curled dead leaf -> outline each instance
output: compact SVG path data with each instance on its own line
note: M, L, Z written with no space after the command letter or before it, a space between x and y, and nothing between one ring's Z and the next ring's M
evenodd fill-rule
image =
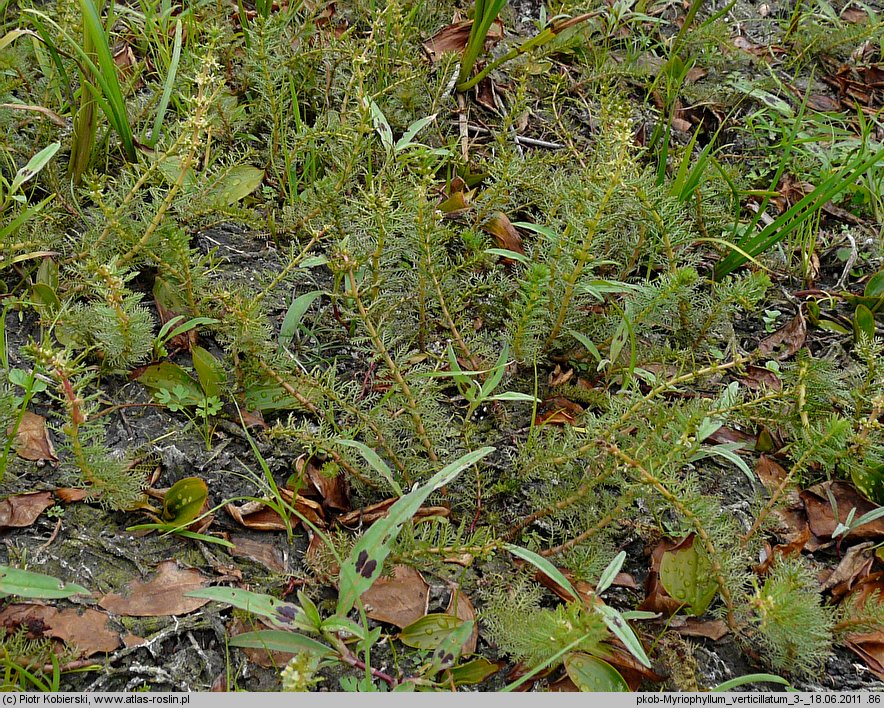
M454 586L445 613L450 615L455 616L464 621L475 621L476 617L475 610L468 596L461 591L459 587ZM466 657L472 655L476 651L479 632L478 623L475 623L472 632L462 647L462 656Z
M15 451L21 458L33 461L48 461L54 463L58 461L54 448L45 425L45 418L29 411L25 411L19 425L15 442ZM14 428L14 424L7 429L7 435L12 435Z
M497 247L521 254L524 254L521 237L507 216L502 212L495 212L491 219L482 228L493 237Z
M837 506L838 520L845 520L854 508L854 518L858 518L878 507L863 497L851 484L840 480L825 482L811 487L801 492L800 497L804 504L811 530L817 537L830 538L838 523L829 500L829 492L834 498ZM845 537L852 540L876 540L884 537L884 518L880 518L855 528Z
M30 493L10 496L0 501L0 529L9 528L18 528L27 527L34 523L41 513L47 508L53 505L53 496L51 492L42 492Z

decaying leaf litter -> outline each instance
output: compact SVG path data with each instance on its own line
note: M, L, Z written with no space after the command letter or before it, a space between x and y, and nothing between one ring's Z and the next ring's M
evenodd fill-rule
M419 39L427 72L440 78L430 114L413 113L393 82L373 97L349 95L367 79L354 70L341 100L332 63L308 110L321 139L334 143L333 100L362 107L370 170L349 187L389 200L396 181L423 174L433 218L418 210L408 218L438 220L447 256L424 244L382 266L380 240L362 253L334 232L365 226L330 200L330 215L310 212L312 180L355 168L312 152L293 167L272 156L284 134L273 116L251 136L271 153L212 165L213 139L237 145L249 99L282 100L238 76L236 68L267 54L273 18L296 18L310 29L289 46L294 52L356 51L406 17L346 3L299 7L261 3L217 19L239 38L214 94L197 80L186 141L145 151L143 181L158 197L133 242L114 244L131 190L93 242L115 257L76 276L95 292L84 300L64 275L79 244L3 244L5 367L12 386L3 509L8 564L83 585L70 595L30 576L5 575L6 604L3 625L17 664L48 676L61 667L61 688L223 690L291 686L291 674L311 677L296 688L616 690L702 690L755 672L802 689L876 687L882 674L880 604L881 475L874 445L878 411L872 363L865 380L817 400L813 360L855 364L874 339L884 280L879 276L881 193L874 152L881 140L880 47L867 40L881 22L873 7L825 7L845 37L820 50L818 28L799 6L688 6L511 7L490 19L468 89L448 87L452 51L466 60L473 26L468 12L430 14ZM567 201L551 206L513 166L556 153L559 171L604 156L604 134L661 177L653 194L611 154L611 184L621 179L646 212L619 212L639 225L632 246L606 262L579 243L563 267L544 248L568 250ZM121 100L174 85L186 31L166 16L165 52L150 53L126 22L112 27ZM735 269L735 263L769 275L775 287L736 296L731 332L688 359L668 351L691 325L704 338L722 324L712 316L691 323L698 300L723 291L693 284ZM697 490L656 474L650 444L687 449L674 466L701 472L699 495L718 503L757 557L735 569L691 503ZM825 155L823 174L813 174L813 155L768 164L753 153L765 131L792 144L825 112L839 114L844 133L866 152ZM386 345L381 330L404 312L383 303L383 274L409 267L418 273L419 324L402 352ZM102 419L100 440L135 486L122 503L77 454L75 426ZM143 353L84 334L68 307L105 307L122 322L150 325ZM447 268L519 284L509 296L521 309L494 300L494 280L476 281L493 305L448 310ZM737 195L746 234L709 231L727 220L711 196L736 186L697 171L715 143L715 169L755 170ZM225 305L207 307L153 237L169 220L184 227L186 257L205 269L204 286ZM514 633L505 607L588 632L554 637L555 647ZM15 107L16 127L39 141L67 114L32 102ZM775 598L827 631L800 646L773 631L788 624L764 598ZM791 404L726 418L687 408L694 400L741 412L741 390ZM590 462L574 480L538 475L542 463L518 461L534 445L538 459ZM272 328L231 334L229 318L256 316L235 297L255 297ZM9 194L51 173L56 146L7 183ZM603 210L617 192L611 187L577 225L604 238ZM801 448L804 436L848 436L839 453ZM406 422L404 448L388 442L375 414ZM491 62L550 27L551 45ZM627 426L598 440L592 421L620 412ZM58 187L49 181L13 208L36 220L35 203ZM138 147L120 113L107 116L125 152ZM103 188L56 197L72 216ZM728 72L741 100L700 91ZM449 421L433 424L418 395L439 396ZM53 28L35 14L34 47L50 46ZM354 388L347 392L309 370L317 361ZM681 402L686 408L669 421L642 409ZM454 421L465 439L451 450L442 431ZM582 510L581 499L605 491L606 507ZM594 471L610 481L592 487L593 454L611 458ZM437 490L420 486L443 468L451 470ZM643 53L629 42L657 36L663 41ZM246 347L255 337L268 339L276 353ZM687 238L667 229L668 218L690 226ZM307 133L291 84L296 130ZM807 56L826 70L813 84ZM471 247L488 255L454 264ZM98 85L113 109L113 81ZM7 86L16 105L30 88ZM12 671L18 686L41 688ZM855 426L823 417L827 408Z

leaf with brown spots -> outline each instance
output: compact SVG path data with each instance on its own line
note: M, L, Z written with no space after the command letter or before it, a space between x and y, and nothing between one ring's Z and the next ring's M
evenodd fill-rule
M73 608L60 610L52 606L26 603L9 605L0 610L0 625L8 630L23 626L30 629L39 628L42 637L60 640L68 648L76 648L76 657L83 658L99 653L105 653L113 651L121 645L121 640L118 632L108 627L108 623L111 618L104 612L88 608L80 610Z
M45 425L45 418L29 411L25 411L19 425L14 446L17 454L22 458L33 461L48 461L54 463L58 461L54 448ZM11 425L7 431L7 435L11 435L15 425Z
M186 614L194 611L207 603L209 599L186 597L187 593L206 586L210 580L195 569L180 568L175 560L161 562L156 573L149 581L132 580L122 594L107 594L99 600L99 606L113 613L128 616L166 616Z
M370 618L402 628L407 626L424 616L427 612L429 596L429 586L419 572L413 568L403 565L394 566L392 577L380 577L361 597Z
M10 496L0 502L0 529L29 527L45 509L53 505L52 493L47 491Z
M779 360L784 360L792 356L802 348L806 339L806 323L803 315L800 310L792 320L771 335L760 342L757 350L761 355L770 357Z

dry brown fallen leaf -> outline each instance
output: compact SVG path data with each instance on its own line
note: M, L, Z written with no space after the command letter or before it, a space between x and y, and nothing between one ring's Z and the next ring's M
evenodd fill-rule
M365 526L387 516L389 509L400 497L385 500L368 506L362 509L357 509L347 514L342 515L337 518L337 523L343 526L352 528L357 525ZM412 517L415 521L432 516L437 517L448 517L450 513L450 508L438 506L440 507L421 507Z
M783 480L787 478L787 473L785 469L771 457L765 454L761 454L755 467L755 473L767 490L771 492L778 489Z
M230 551L233 556L248 558L262 565L273 572L284 573L286 568L282 552L272 544L258 541L242 534L232 534L229 539L235 545Z
M238 507L233 504L225 504L225 509L234 519L238 523L246 528L262 531L282 531L287 530L285 522L281 516L274 510L261 501L252 501ZM294 506L297 511L313 523L321 528L325 527L324 513L322 507L319 503L294 494L286 489L278 490L288 503ZM300 522L298 518L293 515L290 519L291 526L297 526Z
M538 409L537 424L562 425L574 425L584 411L582 406L562 396L554 396L545 399L539 404Z
M45 425L45 418L29 411L25 411L22 418L16 435L15 448L16 453L22 458L33 461L48 461L54 463L58 461L54 448ZM7 431L7 435L11 435L15 426L11 425Z
M827 492L831 492L834 497L838 511L838 518L842 521L846 520L852 509L855 509L854 518L859 518L866 513L879 508L860 495L852 485L843 481L832 481L815 485L800 493L800 497L804 503L810 529L817 537L826 538L831 536L837 524ZM851 531L846 537L852 541L863 540L876 540L884 537L884 518L878 518Z
M47 491L16 495L8 497L0 501L0 529L29 527L45 509L53 505L53 494Z
M884 630L880 629L874 632L858 633L847 634L845 645L863 659L871 671L884 681ZM852 606L861 611L865 603L871 598L875 598L879 603L884 595L884 572L878 572L859 581L850 596L845 601L850 601Z
M858 544L848 549L844 556L820 586L820 592L831 591L832 596L837 598L848 594L860 580L868 576L874 563L874 542L870 541Z
M429 596L429 586L418 571L406 565L398 565L393 568L393 577L380 577L361 597L370 618L403 628L427 614Z
M757 391L765 388L771 391L780 391L782 388L782 383L776 373L771 370L764 367L750 365L746 367L744 374L738 378L749 390Z
M464 621L474 621L473 629L469 637L464 643L462 647L462 656L467 657L471 655L476 651L479 632L478 623L475 623L476 617L475 610L468 596L460 590L460 588L454 585L445 614L452 615Z
M729 631L726 623L721 620L703 620L693 617L674 616L669 624L669 628L684 636L707 638L716 641L725 636Z
M166 616L188 614L208 603L208 599L186 597L187 593L206 586L210 580L195 569L179 567L176 561L168 560L159 564L155 575L149 581L132 580L122 594L106 594L98 602L99 606L112 613L127 616Z
M0 625L8 630L22 626L27 627L30 632L39 631L39 636L61 640L68 648L77 647L77 657L84 658L97 653L104 653L113 651L121 645L121 638L118 632L108 627L109 615L98 610L69 608L60 610L52 606L40 604L24 603L9 605L0 610Z
M424 48L431 61L437 62L447 53L462 52L467 44L472 26L472 20L466 20L452 23L444 27L423 43ZM500 20L495 20L486 37L485 48L489 49L503 37L503 26Z
M770 357L779 360L784 360L792 356L802 348L806 339L806 324L803 314L800 310L792 320L768 337L759 342L757 350L761 355Z
M524 254L521 237L514 227L505 213L499 211L494 213L491 219L483 225L483 229L493 237L497 247L521 254Z
M351 510L349 492L346 476L341 470L334 476L326 475L321 468L305 455L301 455L294 464L299 476L310 488L314 489L322 501L322 505L326 508L345 512ZM301 490L307 496L314 496L305 488Z
M756 573L760 576L766 575L778 559L800 554L811 538L811 533L809 527L805 524L800 533L795 536L785 544L780 544L772 547L767 543L765 548L766 552L766 556L763 562L754 569Z

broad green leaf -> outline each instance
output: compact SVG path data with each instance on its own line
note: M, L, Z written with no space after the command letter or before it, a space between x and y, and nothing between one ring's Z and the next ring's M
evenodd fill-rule
M203 391L198 382L193 379L183 368L173 362L163 362L158 364L153 364L145 368L137 379L139 383L154 391L164 390L171 391L177 386L183 387L187 393L185 403L195 406L204 400Z
M884 271L879 271L868 280L864 290L864 296L872 298L881 298L884 294Z
M39 599L53 599L66 598L76 595L89 595L90 591L79 585L72 583L66 583L56 578L43 574L0 565L0 596L14 595L26 598Z
M327 257L323 255L313 256L305 258L297 267L304 269L318 267L327 264L329 261Z
M181 176L182 168L182 159L177 156L167 156L157 162L157 167L160 173L170 185L176 184ZM196 183L196 174L192 168L188 168L182 179L182 185L187 188L193 188Z
M26 165L17 172L9 189L10 194L16 192L20 186L34 177L41 171L60 148L60 143L55 142L42 149L31 158Z
M294 299L288 309L286 315L280 328L279 339L281 345L285 346L289 344L297 331L307 310L313 302L323 294L322 291L316 290L304 294Z
M602 660L581 652L575 652L565 656L564 663L567 674L581 692L629 692L629 688L622 676L614 667Z
M691 614L699 616L705 612L717 593L718 585L712 574L711 564L705 553L698 550L693 542L676 550L664 552L660 564L660 580L667 593L676 600L687 605Z
M469 453L446 466L432 477L429 481L398 500L392 505L386 517L374 523L355 545L348 558L341 567L339 578L339 596L336 615L344 616L350 611L364 592L369 589L381 573L392 543L398 536L403 526L414 514L433 491L450 483L465 469L475 464L496 449L492 447L485 447Z
M495 673L500 670L500 665L492 662L483 657L480 657L455 667L450 670L451 679L455 685L472 685L480 683Z
M527 549L507 543L503 547L514 555L530 563L571 594L575 600L579 600L580 596L568 580L550 561L536 553Z
M817 326L822 329L844 335L851 334L847 328L840 324L831 320L827 320L823 319L818 322Z
M230 206L241 200L256 190L264 180L264 171L250 165L237 165L223 171L217 177L208 191L207 196L209 202L221 206Z
M211 587L199 589L186 594L190 597L203 598L225 603L268 619L279 627L312 631L313 627L302 609L296 604L285 602L271 596L240 589L225 587Z
M229 640L230 645L243 648L253 648L264 649L268 651L279 651L296 654L306 652L322 656L333 656L334 652L331 648L311 638L295 632L288 632L280 630L261 630L237 635Z
M302 404L277 383L269 381L265 383L252 385L245 390L242 406L244 410L258 411L265 413L283 410L297 410L303 408Z
M884 505L884 465L876 464L867 465L862 464L851 468L851 478L854 484L861 493L868 499L874 503L880 505Z
M860 335L863 335L871 341L874 339L876 329L874 315L870 309L861 303L856 308L854 318L854 330L856 338L859 339Z
M162 520L172 526L181 526L193 521L200 513L208 497L208 489L204 480L196 477L188 477L178 481L167 491L163 503Z
M340 445L353 448L357 450L374 470L384 478L398 496L402 496L402 491L400 486L393 476L393 472L389 467L376 452L363 443L358 441L338 438L335 442Z
M399 636L400 641L407 646L418 649L429 650L436 649L451 632L465 624L464 620L449 614L435 613L426 615L404 628ZM466 640L472 628L471 627L458 646Z
M213 355L201 346L193 345L191 349L193 366L199 378L200 385L207 397L221 397L226 376L222 363Z

